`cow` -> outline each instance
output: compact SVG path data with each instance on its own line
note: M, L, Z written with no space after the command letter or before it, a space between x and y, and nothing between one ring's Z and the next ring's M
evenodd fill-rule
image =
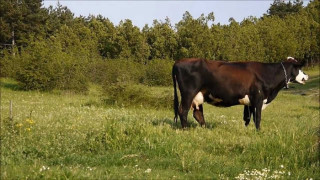
M174 120L176 123L179 114L182 128L188 127L187 117L189 110L193 109L193 116L201 126L205 126L205 121L203 113L203 103L206 102L212 105L220 107L228 107L236 105L244 105L243 118L245 122L245 126L248 126L252 115L257 130L260 130L261 115L261 111L274 100L280 90L284 88L288 88L288 84L294 81L303 84L308 80L308 76L300 69L305 65L304 61L300 62L289 56L285 62L277 63L245 62L232 62L216 61L194 58L182 59L175 62L172 69L172 75L174 90ZM181 97L180 106L177 93L177 85L179 89Z

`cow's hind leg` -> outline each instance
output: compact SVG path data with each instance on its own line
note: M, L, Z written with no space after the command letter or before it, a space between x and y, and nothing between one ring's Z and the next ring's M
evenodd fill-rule
M194 108L193 115L193 117L197 120L200 125L201 126L205 126L205 122L203 114L203 105L200 105L198 106L199 108L200 109Z
M190 93L186 93L186 95L181 95L182 99L181 97L181 102L178 113L179 113L180 121L181 119L181 124L182 128L186 128L188 125L187 119L188 113L190 109L192 102L194 95L195 97L196 92L192 93L188 92Z
M188 116L189 108L190 110L192 100L187 101L186 99L182 99L181 102L181 104L180 104L178 113L180 118L182 128L184 128L188 127L187 116Z

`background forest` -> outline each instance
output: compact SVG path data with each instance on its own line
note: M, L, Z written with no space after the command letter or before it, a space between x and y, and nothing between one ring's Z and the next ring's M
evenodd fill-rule
M69 90L86 93L90 82L101 84L106 91L131 84L142 84L152 86L166 86L171 84L171 67L174 61L181 58L194 57L205 58L214 60L276 62L282 61L288 56L307 60L309 64L319 63L320 53L319 0L311 1L304 7L301 1L285 2L278 0L274 1L267 12L261 18L249 17L240 22L230 18L228 25L215 24L214 12L195 18L188 12L184 13L181 20L176 24L171 24L170 19L160 20L154 20L153 25L146 25L141 30L128 19L122 21L116 26L106 17L101 16L77 17L66 7L59 4L55 7L44 8L41 0L1 0L0 7L0 37L1 77L10 77L20 82L21 87L26 90Z
M178 24L172 24L168 18L164 20L154 20L153 24L140 29L127 19L115 25L107 17L99 16L77 17L66 7L59 4L55 7L44 8L41 0L0 0L0 86L1 90L0 123L0 179L296 179L311 180L320 178L319 110L320 8L319 0L310 1L305 7L301 1L270 1L270 9L261 17L248 17L239 23L230 17L229 24L223 25L215 22L214 13L204 14L199 17L193 17L189 12L185 12ZM204 114L207 127L200 127L189 112L188 120L190 127L183 130L180 123L175 124L173 120L173 91L171 75L172 66L176 59L191 57L206 58L211 60L277 62L285 60L287 56L307 60L309 66L317 67L304 69L310 78L305 85L291 84L289 89L281 91L277 97L263 113L261 130L257 132L253 122L246 128L243 121L243 106L235 106L228 108L218 108L204 103Z

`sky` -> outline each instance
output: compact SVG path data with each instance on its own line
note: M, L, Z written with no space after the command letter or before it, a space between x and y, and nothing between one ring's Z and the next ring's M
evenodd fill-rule
M132 20L133 24L141 29L145 24L152 25L154 19L165 21L167 16L170 20L172 25L174 25L180 21L185 11L189 11L193 18L198 18L202 13L207 16L210 12L214 12L215 19L214 23L229 24L228 19L232 17L239 22L245 18L251 16L261 17L268 9L273 2L273 0L262 0L234 1L230 0L224 1L211 0L203 1L190 1L192 0L184 1L165 0L155 1L148 0L146 1L142 0L134 1L116 1L102 0L98 1L86 0L82 0L78 1L74 0L59 0L60 4L69 8L73 12L75 16L101 15L110 20L117 26L121 20L129 19ZM56 7L58 0L44 0L44 6L47 7L51 5Z

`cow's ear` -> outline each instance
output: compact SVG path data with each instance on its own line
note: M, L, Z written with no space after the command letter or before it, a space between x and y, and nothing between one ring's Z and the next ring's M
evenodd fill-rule
M306 65L306 60L302 60L301 62L300 60L300 66L303 67Z
M302 61L299 61L295 63L293 63L294 65L295 66L300 68L305 66L306 65L306 61L304 60L300 60Z
M299 61L296 59L292 57L288 57L286 61L287 62L289 62L295 64L299 64Z

